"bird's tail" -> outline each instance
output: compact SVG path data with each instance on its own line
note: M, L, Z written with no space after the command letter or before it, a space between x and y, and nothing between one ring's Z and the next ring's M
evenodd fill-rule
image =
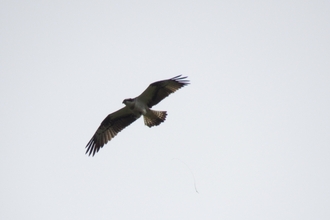
M145 125L149 127L156 126L165 121L167 114L167 112L165 111L159 111L151 110L151 108L145 116L144 114L144 121Z

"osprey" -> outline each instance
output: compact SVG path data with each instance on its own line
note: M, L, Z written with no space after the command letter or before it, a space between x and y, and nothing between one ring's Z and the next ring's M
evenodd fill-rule
M151 107L157 104L162 100L179 89L189 84L188 80L185 79L188 77L182 77L180 75L169 79L155 82L149 85L145 91L142 94L135 98L124 99L122 103L126 106L117 111L110 114L104 119L99 127L91 139L86 146L87 149L86 154L93 155L97 152L109 141L114 137L121 131L136 120L142 115L143 115L145 125L149 127L156 126L165 121L167 115L167 111L156 111L151 109Z

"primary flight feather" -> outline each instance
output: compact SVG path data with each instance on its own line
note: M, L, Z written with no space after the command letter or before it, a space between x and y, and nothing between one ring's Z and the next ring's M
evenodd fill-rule
M135 98L124 99L123 103L125 106L117 111L110 114L104 119L99 127L91 139L88 143L86 147L87 148L86 153L93 156L109 141L114 137L122 130L143 115L145 125L149 127L156 126L165 121L167 115L167 111L156 111L149 108L157 104L172 93L185 86L189 84L188 80L185 79L188 77L182 77L180 75L169 79L155 82L149 85L145 91L140 95Z

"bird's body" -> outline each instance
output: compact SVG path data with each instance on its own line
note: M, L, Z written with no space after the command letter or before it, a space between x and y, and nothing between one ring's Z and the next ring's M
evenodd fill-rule
M149 109L147 105L139 100L138 97L134 99L125 99L123 102L133 113L138 115L140 114L144 115L146 114L148 109Z
M149 127L156 126L165 121L167 115L167 111L156 111L151 109L151 107L157 104L166 97L177 90L189 84L188 80L184 80L188 77L182 77L180 75L169 79L155 82L149 85L147 89L140 95L134 99L130 98L123 101L124 107L117 111L109 115L104 119L92 138L88 143L86 147L87 149L86 153L94 156L96 152L115 136L122 130L129 125L139 118L143 115L145 125Z

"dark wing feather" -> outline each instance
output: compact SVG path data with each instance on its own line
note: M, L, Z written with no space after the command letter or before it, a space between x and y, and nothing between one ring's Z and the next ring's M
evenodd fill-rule
M167 80L158 81L151 84L149 86L142 94L138 97L137 98L146 103L149 108L157 104L172 93L173 93L179 89L189 84L189 80L186 80L187 77L181 77L181 75L177 76Z
M126 106L121 109L111 114L110 114L104 119L99 127L91 139L86 146L87 149L85 153L94 156L96 152L97 152L109 141L114 137L122 130L139 118L135 116Z

